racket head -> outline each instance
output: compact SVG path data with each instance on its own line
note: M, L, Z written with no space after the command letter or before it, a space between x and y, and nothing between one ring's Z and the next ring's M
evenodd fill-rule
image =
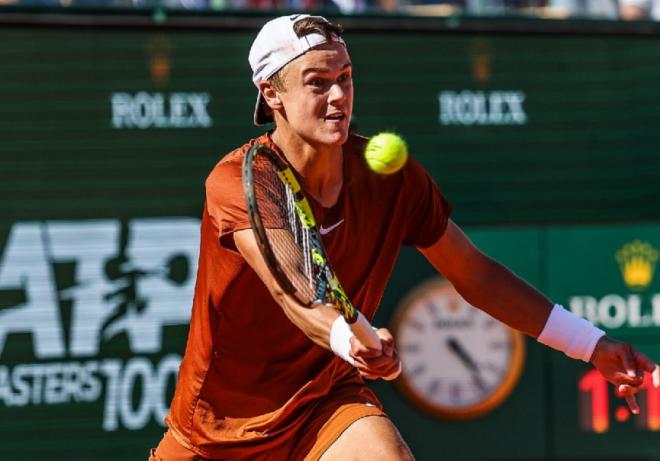
M333 303L349 324L355 322L358 314L345 293L331 267L321 239L311 207L294 173L283 158L266 146L258 144L248 150L243 161L243 184L247 205L248 217L260 250L271 273L283 290L296 298L305 306Z

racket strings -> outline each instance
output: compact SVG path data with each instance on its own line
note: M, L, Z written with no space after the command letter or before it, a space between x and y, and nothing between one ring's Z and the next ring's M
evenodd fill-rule
M286 195L287 207L287 216L292 228L294 239L302 248L303 266L303 270L308 279L309 290L314 290L314 281L312 263L312 256L310 244L310 232L308 229L301 225L296 208L296 204L295 195L289 187L284 187Z
M296 296L306 303L311 303L319 300L319 293L326 290L319 290L319 281L324 278L318 275L322 270L314 260L314 238L313 231L303 225L297 210L295 193L280 180L274 167L268 159L262 159L255 167L254 188L258 212L261 218L268 242L286 276L297 291Z

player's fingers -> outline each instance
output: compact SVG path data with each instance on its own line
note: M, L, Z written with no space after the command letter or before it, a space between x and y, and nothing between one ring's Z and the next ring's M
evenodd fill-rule
M394 340L392 335L390 331L386 328L380 328L376 330L377 334L382 341L391 344L393 344Z
M361 376L365 378L371 379L375 379L382 378L387 380L395 379L400 374L401 370L401 363L398 361L393 362L391 360L386 366L374 367L364 366L360 364L356 363L356 368Z
M390 343L383 343L382 346L382 351L383 355L385 355L389 357L392 357L394 354L394 346Z
M355 361L354 365L358 370L367 371L368 371L372 369L369 362L362 357L357 356L359 357L355 357Z
M388 362L383 363L382 370L382 374L385 375L389 375L393 373L398 370L401 366L401 361L397 358L399 357L389 357L387 361Z
M374 349L369 348L362 343L357 337L353 336L350 339L351 348L350 353L354 358L363 357L376 357L381 355L381 351Z
M359 365L356 361L355 367L360 375L367 378L371 379L375 379L374 375L374 371L370 368L360 364Z
M618 395L623 396L628 406L633 414L639 414L640 409L635 395L640 389L631 386L625 385L619 385L617 388Z
M355 360L356 364L356 366L358 362L362 361L362 350L358 347L360 346L355 346L353 342L351 342L351 347L349 351L349 355Z
M625 395L624 397L626 402L632 413L636 415L639 414L640 410L635 396L633 395Z
M636 387L641 385L643 382L643 377L637 376L634 370L632 373L626 372L616 372L612 374L610 381L611 382L616 385L623 385L623 384Z
M383 377L384 380L389 381L396 379L401 373L402 369L402 364L399 360L397 368L391 373Z
M660 387L660 365L656 365L655 368L652 373L652 378L653 386L656 388Z
M394 358L384 355L380 355L376 357L371 357L358 355L353 357L355 362L354 365L357 369L368 370L378 372L389 367L393 359Z
M359 374L364 378L374 380L378 378L379 378L379 376L370 372L360 371L359 369Z
M361 370L361 375L370 379L374 379L381 378L388 381L395 379L399 376L402 370L401 362L397 361L397 362L390 365L386 368L381 370L376 371L370 370Z
M638 369L651 373L655 370L656 364L649 358L644 354L634 349L635 359L638 366Z
M637 364L636 364L634 351L631 346L627 345L623 345L619 354L625 372L629 377L633 378L637 376Z
M384 377L396 374L398 377L398 371L401 366L401 363L398 357L389 357L384 355L379 357L370 359L361 358L357 358L354 365L360 373L362 375L368 377Z
M359 354L354 353L352 349L349 353L349 355L353 358L354 362L354 366L359 369L357 370L364 369L369 369L369 366L367 362L364 357Z
M618 386L617 387L617 396L622 397L634 395L640 391L640 387L636 386L626 385L628 384L622 384Z
M355 367L359 370L377 372L387 369L390 365L392 358L386 356L374 357L376 358L362 357L359 356L355 358Z
M384 328L379 328L376 332L381 341L381 345L382 353L390 357L394 354L394 339L391 333L388 329Z

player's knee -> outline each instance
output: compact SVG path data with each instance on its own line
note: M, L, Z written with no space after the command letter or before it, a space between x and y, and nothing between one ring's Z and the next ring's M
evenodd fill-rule
M321 461L371 461L375 460L382 461L411 461L415 459L398 431L389 418L378 416L367 416L354 421L326 451L321 457Z
M387 443L380 446L380 449L376 448L376 453L370 453L362 459L367 459L371 460L376 459L380 461L414 461L414 458L408 447L403 440L399 436L399 440L391 441L391 443Z
M369 453L359 459L362 460L372 460L377 459L380 461L414 461L414 458L410 452L407 447L399 450L392 449L379 451L378 453Z
M387 452L375 459L391 461L414 461L414 456L398 430L389 419L385 419L386 428L381 433L382 440L386 443L384 445Z

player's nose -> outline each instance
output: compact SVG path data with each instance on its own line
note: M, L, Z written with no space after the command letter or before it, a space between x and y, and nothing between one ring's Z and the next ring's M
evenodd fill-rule
M330 102L341 101L347 98L348 94L348 90L339 83L336 82L331 85L328 98Z

